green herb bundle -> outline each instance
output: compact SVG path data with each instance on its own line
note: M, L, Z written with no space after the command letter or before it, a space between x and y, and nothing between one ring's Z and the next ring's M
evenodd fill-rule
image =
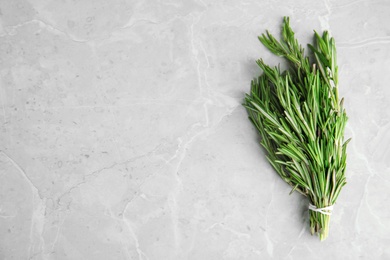
M284 181L292 186L292 191L297 191L307 197L310 203L310 228L312 234L318 233L321 240L327 239L331 212L342 188L346 183L345 173L346 165L346 149L348 141L344 142L344 131L347 120L347 116L343 104L343 99L339 100L338 89L338 70L336 62L336 53L335 42L325 30L322 36L314 32L315 46L308 45L312 55L313 61L304 53L304 49L298 42L289 24L289 18L285 17L282 28L282 41L276 40L268 31L258 38L263 45L276 55L285 58L288 62L289 68L282 72L279 67L270 67L261 59L256 62L262 70L263 74L251 82L251 92L245 96L245 101L244 105L247 109L249 117L261 136L261 145L265 148L269 162Z

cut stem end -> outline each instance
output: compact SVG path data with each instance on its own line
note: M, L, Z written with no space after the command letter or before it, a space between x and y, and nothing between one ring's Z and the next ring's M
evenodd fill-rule
M310 226L311 234L313 235L317 233L321 241L323 241L328 237L329 231L330 215L326 215L319 212L311 211L310 209Z

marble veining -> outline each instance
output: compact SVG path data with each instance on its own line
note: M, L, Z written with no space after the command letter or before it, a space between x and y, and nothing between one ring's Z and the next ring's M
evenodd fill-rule
M122 0L104 1L2 0L0 6L0 259L336 259L390 259L390 162L390 99L390 72L390 35L389 22L390 2L386 0L262 1L208 1L200 0L140 1ZM268 29L277 35L284 15L290 16L292 25L302 43L311 42L312 30L329 30L337 41L341 91L349 117L346 136L352 138L348 151L347 185L342 191L332 217L330 236L323 244L309 233L307 201L298 194L289 195L290 189L271 169L258 143L258 137L241 104L251 79L260 73L254 61L261 57L275 66L280 61L263 48L256 37Z

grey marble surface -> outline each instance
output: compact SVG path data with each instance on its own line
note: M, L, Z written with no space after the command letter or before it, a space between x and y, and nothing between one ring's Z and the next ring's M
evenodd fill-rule
M297 1L177 1L136 1L114 0L50 1L0 0L0 13L0 259L335 259L390 259L390 70L390 0ZM302 43L311 41L313 30L330 30L337 43L340 74L340 91L350 118L345 137L353 137L348 149L347 184L340 195L331 220L330 237L323 243L309 233L307 201L298 194L289 195L290 189L269 166L259 145L257 135L241 105L251 79L260 73L254 61L261 57L275 66L280 61L262 47L256 37L268 28L277 35L284 15L290 16L292 25Z

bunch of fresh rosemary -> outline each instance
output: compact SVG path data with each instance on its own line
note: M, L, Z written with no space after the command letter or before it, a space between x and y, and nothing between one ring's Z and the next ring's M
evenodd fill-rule
M336 63L336 51L334 39L325 31L322 36L315 32L315 46L308 45L315 59L312 63L295 37L294 33L289 24L289 18L285 17L282 29L282 41L277 41L268 31L259 38L263 45L276 55L283 57L288 61L289 69L283 72L277 67L270 67L261 59L256 62L263 72L261 76L251 82L251 93L246 95L244 105L248 111L249 117L261 136L261 143L267 153L268 160L283 180L292 186L292 191L298 191L310 200L310 228L312 234L318 233L321 240L327 239L328 234L331 211L342 188L346 183L345 173L346 165L346 149L348 141L344 142L344 131L347 120L347 116L343 107L343 98L339 102L338 89L338 69Z

